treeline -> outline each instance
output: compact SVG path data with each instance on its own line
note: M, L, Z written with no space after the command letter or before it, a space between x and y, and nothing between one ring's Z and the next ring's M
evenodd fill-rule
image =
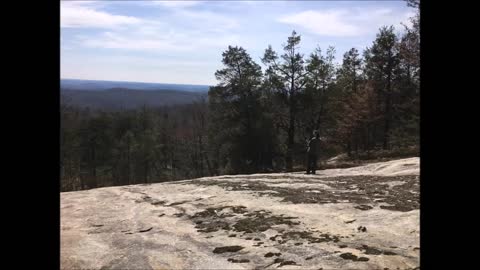
M207 126L208 120L206 100L202 100L193 104L170 107L152 108L144 107L140 109L109 112L77 107L66 104L61 105L60 157L61 177L61 187L62 191L78 190L106 186L134 184L192 178L215 174L213 167L207 156Z
M378 152L398 152L416 150L419 145L419 126L420 52L419 15L417 11L410 28L406 27L403 35L397 35L393 27L381 27L371 46L360 52L354 48L346 52L339 66L334 63L335 48L317 49L306 56L300 53L301 36L294 31L279 53L269 46L261 59L264 69L252 59L244 48L230 46L222 55L224 68L215 73L219 84L209 90L208 99L192 104L158 108L148 108L111 112L92 111L62 104L61 113L61 179L63 191L76 190L104 186L159 182L215 175L304 169L306 140L310 138L313 130L319 130L323 143L322 159L345 152L353 159L371 156ZM410 5L418 7L418 1L409 1Z
M134 89L112 88L113 89L99 90L95 90L61 89L61 94L64 99L68 100L68 103L74 106L83 107L88 107L92 109L112 110L129 109L134 109L145 105L149 107L157 107L171 105L189 104L207 95L207 92L192 92L172 90L140 90Z

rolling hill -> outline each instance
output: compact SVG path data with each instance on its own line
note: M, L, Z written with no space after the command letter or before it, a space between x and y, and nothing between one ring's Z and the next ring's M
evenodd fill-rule
M61 89L78 90L106 90L116 88L121 88L135 90L174 90L178 91L201 92L207 92L210 86L206 85L175 84L155 83L133 82L112 81L90 80L66 79L61 79L60 82Z

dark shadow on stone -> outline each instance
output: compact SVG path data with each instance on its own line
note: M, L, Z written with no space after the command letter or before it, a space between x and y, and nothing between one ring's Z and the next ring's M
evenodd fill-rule
M281 255L281 253L277 253L269 252L265 254L264 257L268 257L279 256Z
M344 253L340 254L340 256L342 259L356 261L368 261L369 259L365 257L360 257L360 258L356 256L351 253Z
M222 254L220 253L233 252L238 252L238 251L243 249L244 247L236 245L237 246L230 246L218 247L213 250L213 253Z
M240 259L238 260L233 258L229 258L228 261L234 263L247 263L251 261L247 259Z
M294 261L283 261L283 263L282 261L278 267L281 267L285 265L296 265L298 264Z
M365 211L368 210L373 209L373 207L368 205L357 205L359 206L355 206L354 208Z
M143 229L138 231L139 233L146 232L147 232L153 229L153 227L149 227L151 228Z

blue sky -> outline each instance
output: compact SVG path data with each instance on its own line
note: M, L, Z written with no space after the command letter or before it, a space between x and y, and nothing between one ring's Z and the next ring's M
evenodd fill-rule
M404 29L400 22L410 26L409 19L416 12L403 1L61 1L61 78L126 81L213 85L217 83L214 76L215 71L222 68L221 53L230 45L243 46L256 62L261 65L260 59L269 44L279 53L288 36L294 30L302 36L301 51L306 57L318 46L325 52L329 44L336 48L336 61L341 62L343 53L353 47L361 51L371 44L382 25L394 25L398 34Z

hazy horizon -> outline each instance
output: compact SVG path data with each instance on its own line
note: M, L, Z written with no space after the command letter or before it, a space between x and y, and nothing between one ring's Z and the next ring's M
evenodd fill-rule
M160 82L147 82L141 81L121 80L117 80L97 79L88 79L70 78L66 78L62 77L64 78L60 78L60 80L70 80L89 81L97 81L112 82L116 82L135 83L156 84L164 84L181 85L208 86L212 86L214 85L202 84L196 84L184 83L180 83Z

